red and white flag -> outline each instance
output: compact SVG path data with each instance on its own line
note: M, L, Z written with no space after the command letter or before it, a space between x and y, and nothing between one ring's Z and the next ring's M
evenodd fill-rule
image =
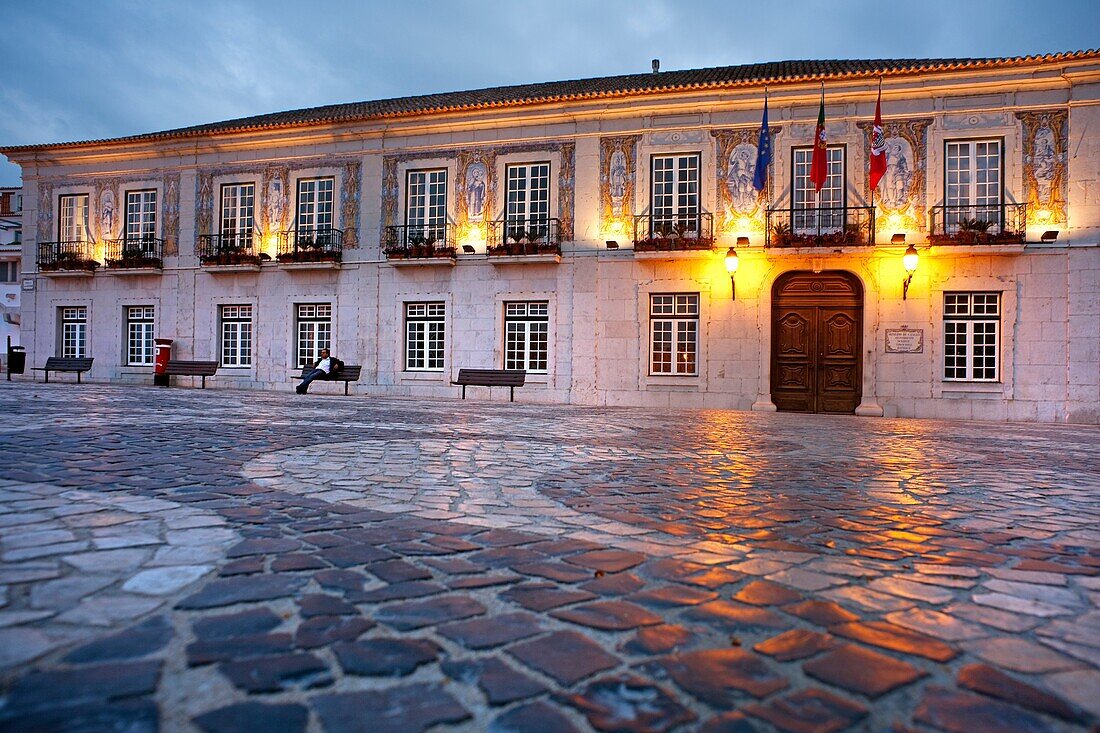
M870 146L871 150L869 182L871 191L875 191L886 170L885 142L881 114L881 83L876 107L876 111L872 130Z
M815 131L815 139L811 162L810 181L814 184L815 192L819 192L826 182L828 175L827 150L827 137L825 125L824 85L822 81L821 100L817 125Z

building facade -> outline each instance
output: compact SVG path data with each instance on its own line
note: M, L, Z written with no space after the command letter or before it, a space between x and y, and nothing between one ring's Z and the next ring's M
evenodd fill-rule
M14 345L20 344L19 336L22 251L22 190L17 187L0 187L0 369L7 370L7 357L6 346L9 342Z
M1077 52L1052 56L981 60L787 62L522 86L316 108L112 140L3 149L23 170L27 228L23 235L23 340L36 366L52 355L95 357L92 380L149 382L155 338L171 338L176 358L219 360L218 386L289 390L291 374L329 345L347 364L363 364L362 393L409 396L457 396L451 381L461 367L526 369L523 401L797 411L1009 420L1099 422L1100 409L1100 52ZM766 84L773 157L762 192L752 185ZM880 79L886 173L873 193L867 175ZM828 176L819 192L809 179L822 88L825 108ZM903 255L911 245L918 255L908 271Z

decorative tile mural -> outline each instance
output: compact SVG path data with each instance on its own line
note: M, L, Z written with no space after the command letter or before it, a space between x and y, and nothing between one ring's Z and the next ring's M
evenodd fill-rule
M164 193L162 205L162 235L165 241L164 248L164 255L178 255L179 227L180 173L170 173L165 177L164 188Z
M289 195L289 168L285 166L275 166L264 169L261 177L262 203L259 213L255 220L256 229L262 234L275 233L288 230L292 224L288 225L288 219L293 219L291 209L288 205Z
M1017 112L1016 116L1022 123L1023 178L1026 195L1028 224L1067 224L1067 206L1068 110L1063 110Z
M901 230L922 231L926 229L926 210L927 130L933 120L929 118L884 121L883 132L885 142L886 170L873 197L876 208L876 230L890 233ZM873 121L859 121L857 126L864 132L864 158L863 185L868 205L872 200L869 181Z
M636 149L642 135L600 138L600 189L599 193L600 209L600 229L601 233L616 234L628 231L633 225L631 219L634 214L634 202L636 183Z
M39 181L38 186L37 229L36 242L50 241L54 239L53 228L53 185L46 181Z
M716 147L716 188L715 235L745 233L761 233L765 231L767 206L772 197L774 174L774 159L769 167L767 183L763 191L757 191L754 187L755 164L760 131L758 126L754 128L712 131ZM778 149L777 140L781 127L769 126L773 150Z

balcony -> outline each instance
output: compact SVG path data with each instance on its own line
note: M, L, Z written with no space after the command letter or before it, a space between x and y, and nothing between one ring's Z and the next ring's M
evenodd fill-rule
M94 258L94 242L79 240L77 241L66 241L44 242L38 244L37 261L37 266L40 273L49 276L91 276L100 265Z
M873 246L875 242L875 220L873 207L849 206L840 207L769 209L767 213L767 236L765 248L828 248Z
M151 237L114 239L107 241L105 260L106 270L112 274L120 275L143 274L158 271L163 267L164 239Z
M305 229L280 232L278 248L276 259L279 264L289 269L333 269L338 267L342 261L343 231L331 228L324 229Z
M258 271L260 266L261 258L258 252L256 236L253 232L200 235L196 251L204 270L212 273L225 272Z
M440 225L403 225L386 227L383 248L387 260L395 266L443 265L448 266L454 265L456 260L456 250L454 238L454 227L450 223Z
M705 212L693 214L680 214L640 215L634 217L634 234L633 241L635 255L651 253L695 253L688 256L697 256L701 253L710 253L714 243L712 214Z
M489 222L488 230L487 253L493 264L519 264L552 263L560 262L561 251L560 244L560 221L556 218L533 218L528 220L518 219L508 219Z
M929 243L935 245L1022 245L1026 240L1026 203L1013 204L997 204L937 206L931 208Z

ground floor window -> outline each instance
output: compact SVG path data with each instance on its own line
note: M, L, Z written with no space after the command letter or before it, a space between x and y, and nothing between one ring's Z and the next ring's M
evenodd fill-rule
M547 373L548 367L548 301L536 301L532 302L505 302L505 331L504 368L510 370L523 370L536 373Z
M674 293L670 294L651 294L650 299L650 372L654 375L675 375L692 376L697 374L699 316L699 295L694 293Z
M439 302L405 303L405 371L442 371L444 367L445 313L445 303Z
M319 360L320 351L324 349L331 349L332 318L332 309L331 304L298 304L296 308L296 332L297 338L296 351L299 368L311 366Z
M252 365L252 324L253 310L252 305L222 305L220 309L221 333L221 366L231 368L246 368Z
M944 294L944 363L943 380L948 381L995 381L999 380L1000 294L995 292L957 292Z
M88 310L86 306L74 306L59 308L60 334L59 352L62 358L85 358L87 354L87 346Z
M130 366L148 366L154 364L154 306L127 306L126 310L126 363Z

